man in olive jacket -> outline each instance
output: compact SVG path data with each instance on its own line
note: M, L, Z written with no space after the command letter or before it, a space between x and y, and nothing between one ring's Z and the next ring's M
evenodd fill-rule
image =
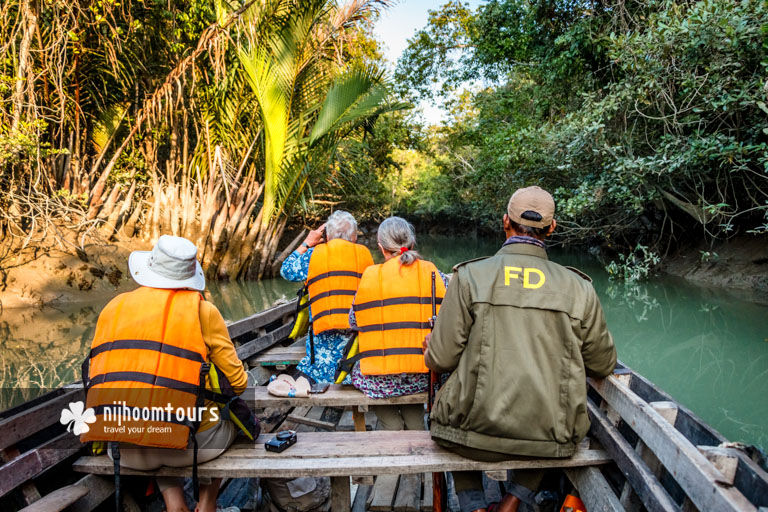
M577 270L548 261L543 240L555 230L554 202L550 194L537 186L517 190L510 200L502 222L508 240L494 256L457 264L425 353L426 364L432 371L450 374L431 411L431 435L436 442L470 458L487 461L503 460L517 455L539 457L567 457L573 455L589 427L586 403L586 376L605 377L614 370L617 355L600 304L589 277ZM454 472L454 478L463 512L486 510L480 472ZM518 472L498 510L516 510L520 500L531 503L544 472Z

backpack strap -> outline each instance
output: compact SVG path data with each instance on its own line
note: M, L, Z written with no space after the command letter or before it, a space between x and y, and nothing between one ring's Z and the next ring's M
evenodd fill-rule
M310 345L310 365L314 366L315 360L315 349L314 340L313 327L310 323L309 331Z
M121 512L121 504L120 481L120 454L119 443L115 442L109 442L109 448L113 461L115 496L115 512Z
M199 427L201 418L197 419L189 430L190 439L192 443L193 450L192 482L194 497L195 501L199 501L198 457L198 444L196 434ZM211 363L205 362L201 364L197 394L196 407L199 412L204 405L206 390L206 376L209 372L211 367Z

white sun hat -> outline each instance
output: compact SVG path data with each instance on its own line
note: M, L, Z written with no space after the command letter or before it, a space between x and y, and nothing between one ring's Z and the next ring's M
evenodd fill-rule
M193 243L185 238L167 235L162 235L151 251L133 251L129 258L129 268L132 278L139 284L147 287L167 289L179 289L186 288L201 291L205 290L205 279L201 266L197 260L197 249Z

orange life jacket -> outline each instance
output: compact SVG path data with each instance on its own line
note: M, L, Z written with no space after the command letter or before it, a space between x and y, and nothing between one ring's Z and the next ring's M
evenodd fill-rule
M397 257L384 263L370 267L363 274L353 306L359 330L360 370L364 375L378 375L428 372L422 352L422 343L426 335L430 332L432 276L434 272L437 310L446 292L444 284L435 265L428 261L418 260L410 265L402 265Z
M87 392L87 407L95 409L96 420L81 437L81 441L115 441L147 446L184 449L199 424L205 386L205 375L208 371L207 351L199 318L199 306L202 296L197 291L160 289L141 287L133 291L122 294L111 301L100 314L89 357L84 365L84 382Z
M331 329L349 329L348 314L363 271L373 263L372 256L365 246L337 238L315 247L310 259L307 283L310 298L309 302L312 315L312 330L315 335Z

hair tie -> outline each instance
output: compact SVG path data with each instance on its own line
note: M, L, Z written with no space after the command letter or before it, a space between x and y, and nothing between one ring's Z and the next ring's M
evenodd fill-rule
M401 247L400 249L400 253L401 255L409 250L407 247Z

